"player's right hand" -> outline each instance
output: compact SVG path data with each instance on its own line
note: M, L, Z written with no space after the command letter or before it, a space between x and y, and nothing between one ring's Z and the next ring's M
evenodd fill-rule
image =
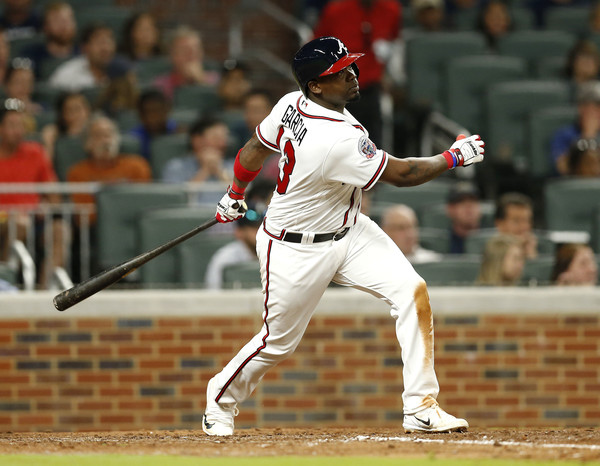
M485 144L479 135L474 135L467 137L461 134L457 138L449 150L455 159L455 163L454 166L467 166L477 162L481 162L484 158Z
M231 188L228 188L227 192L217 204L216 217L217 221L221 223L226 223L231 222L243 217L248 209L243 197L240 198L238 195L232 194Z

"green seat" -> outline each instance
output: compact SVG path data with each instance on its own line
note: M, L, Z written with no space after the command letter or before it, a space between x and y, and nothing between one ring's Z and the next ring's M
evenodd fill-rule
M535 28L534 24L535 20L533 12L529 8L521 6L512 6L510 9L510 13L512 17L513 21L513 30L517 31L526 30L531 30Z
M571 179L560 179L548 180L544 188L544 196L546 227L548 230L565 231L583 231L592 234L593 219L600 199L600 179L588 179L575 178Z
M555 106L570 104L570 89L567 83L559 81L541 81L525 80L524 81L497 83L489 87L486 94L486 121L487 127L486 138L486 158L492 162L512 165L519 172L524 172L526 168L525 155L529 148L528 122L530 113L540 109Z
M524 30L513 32L499 39L497 49L500 54L524 58L529 64L532 69L535 61L548 57L567 57L577 38L573 35L563 31L539 30Z
M211 232L202 232L193 240L188 241L177 248L178 260L180 268L180 282L187 288L201 288L205 286L205 273L212 257L217 250L229 243L235 240L234 236L225 234L215 235L211 235Z
M428 206L445 204L447 196L452 185L452 180L437 179L417 186L404 188L400 188L387 184L382 183L378 184L374 190L372 202L374 207L377 204L406 204L415 210L418 216L423 208Z
M39 133L46 125L55 123L56 119L56 112L52 109L41 112L35 115L36 128Z
M544 20L546 29L551 30L558 30L567 32L576 35L581 35L586 34L589 30L589 20L591 13L591 7L578 7L568 6L570 7L556 8L551 8L547 9Z
M33 100L40 103L49 108L55 109L56 104L59 97L63 91L57 88L51 86L46 82L39 81L35 83L33 95Z
M593 219L592 236L591 246L596 254L600 254L600 203L597 203ZM600 260L600 255L598 257Z
M88 26L93 23L99 22L105 24L112 29L116 42L120 43L125 25L132 13L130 9L114 5L97 5L88 3L87 7L75 8L75 15L79 30L83 30Z
M86 157L83 140L81 137L61 136L55 141L54 162L55 170L60 181L66 181L69 169L75 164L85 159Z
M477 29L477 23L480 13L480 8L476 7L466 9L459 9L454 15L454 24L458 30L469 31L473 31ZM509 9L510 16L512 17L513 29L516 30L526 30L534 28L534 16L530 9L516 6L511 6Z
M446 203L439 205L429 206L420 213L420 228L426 228L443 229L449 232L451 225L450 219L447 215L446 208ZM481 201L481 228L490 228L494 226L494 217L495 207L493 202L487 201Z
M153 57L142 61L138 61L135 65L134 71L141 86L147 85L151 85L156 78L162 75L169 73L171 69L171 62L167 56L159 56L157 57Z
M482 258L478 255L472 255L464 254L462 255L446 255L438 262L431 262L413 265L418 274L426 281L429 286L469 286L474 285L479 273Z
M448 230L435 228L419 228L419 232L420 244L423 248L435 251L444 254L449 253L450 245L450 236Z
M243 262L238 264L226 266L223 271L223 288L226 289L254 288L262 288L260 273L259 262L257 261L253 261L249 262Z
M515 57L483 55L463 57L450 61L446 69L447 83L447 113L450 118L462 125L472 133L484 134L486 129L484 125L485 118L484 99L485 91L491 84L527 78L527 66L525 60Z
M486 228L475 232L466 238L464 245L465 245L465 253L470 254L483 254L485 246L489 239L499 234L495 228ZM538 250L539 254L554 254L555 244L549 237L547 232L543 231L535 231L538 242Z
M199 118L199 114L197 109L187 108L174 108L170 114L170 118L174 120L178 128L188 128Z
M121 137L120 148L120 153L127 154L132 154L141 155L141 144L140 140L136 136L129 134L121 134L120 137Z
M459 32L449 33L441 32L439 33L429 33L416 36L406 42L406 57L408 85L408 97L411 102L424 105L433 105L443 110L444 100L444 88L445 84L444 71L446 66L449 62L462 56L480 54L485 53L486 47L483 36L474 32Z
M528 163L528 170L535 178L545 178L552 175L554 172L550 155L550 147L555 131L564 126L571 124L577 120L577 109L574 107L549 107L532 112L529 117L529 134L531 146L527 159Z
M549 285L551 280L550 279L554 263L554 255L550 254L540 255L534 259L527 260L523 272L521 282L526 285Z
M186 205L187 197L184 190L173 185L151 184L139 184L128 184L108 185L104 187L96 194L97 214L97 249L99 265L104 268L121 263L140 252L138 229L139 217L146 211L153 209Z
M154 178L158 180L162 179L164 167L170 159L184 156L187 154L189 147L189 139L187 134L180 133L182 134L173 134L160 136L153 139L150 146L150 162Z
M175 208L159 209L143 212L139 218L139 252L151 250L187 232L213 218L215 214L214 208L206 209L191 207L173 207ZM178 251L182 244L162 254L140 268L140 278L145 287L153 287L180 284L182 279ZM198 237L193 237L186 241L195 245L200 241Z
M5 281L12 285L17 285L17 279L18 275L17 270L8 263L0 262L0 279Z
M140 123L139 117L137 112L133 110L121 110L116 116L115 121L121 132L124 133L129 131L138 126Z
M200 85L190 85L176 88L173 99L173 105L174 109L195 109L200 115L211 114L217 114L220 110L220 100L215 87Z
M562 79L566 78L566 67L567 61L566 57L558 56L556 57L547 57L536 60L533 64L533 78L542 79Z
M58 58L54 57L46 58L40 63L38 73L40 81L46 81L58 67L71 58L71 57Z

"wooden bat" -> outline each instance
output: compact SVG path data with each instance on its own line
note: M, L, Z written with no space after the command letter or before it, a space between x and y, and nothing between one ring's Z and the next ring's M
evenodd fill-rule
M80 283L67 290L60 293L54 297L53 303L57 310L63 311L80 302L116 282L149 261L166 251L201 232L218 223L216 219L211 220L149 251L143 253L118 265L111 267Z

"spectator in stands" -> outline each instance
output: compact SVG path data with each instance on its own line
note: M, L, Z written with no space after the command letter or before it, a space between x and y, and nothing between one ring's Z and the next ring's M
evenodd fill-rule
M49 82L52 86L60 89L74 91L106 85L109 81L109 67L114 63L116 46L112 29L105 25L98 23L89 26L83 31L81 44L83 55L72 58L61 65L49 76Z
M67 92L60 95L56 104L56 122L46 125L41 131L42 142L50 159L54 160L54 150L56 142L61 136L76 137L81 136L87 128L90 119L91 111L90 104L83 94L76 92Z
M77 54L78 48L76 44L77 26L73 10L70 4L65 1L54 1L47 4L44 10L43 24L44 42L33 44L23 51L23 55L29 58L33 61L35 74L37 79L45 79L48 75L48 71L44 68L50 66L58 60L67 60Z
M141 182L147 182L151 180L151 170L147 161L139 155L131 154L123 154L119 153L120 143L120 134L117 126L111 119L105 116L94 116L90 122L85 139L85 148L88 158L72 166L69 170L67 176L67 182L91 182L96 181L106 183ZM94 204L94 197L89 194L73 194L72 198L75 203L86 204Z
M495 50L497 46L497 41L511 31L513 27L513 21L507 5L503 0L490 0L480 11L478 21L478 30L482 32L486 39L488 45L491 50Z
M241 114L243 110L243 106L245 97L251 89L251 83L248 76L248 69L246 65L235 60L226 60L218 87L218 94L221 102L221 106L224 111L231 113L236 112Z
M43 109L40 104L33 101L33 96L35 81L32 63L30 59L17 57L12 60L6 75L4 88L6 97L20 100L25 105L24 116L27 133L35 133L37 129L36 126L35 116L42 113Z
M420 246L419 241L419 229L418 220L415 211L409 206L403 204L399 204L388 208L383 212L380 223L383 230L401 250L405 256L411 263L415 264L427 262L435 262L442 259L442 255L434 251L426 249Z
M95 108L101 111L112 118L116 118L121 112L128 111L135 111L139 92L137 78L129 61L122 59L115 59L111 63L107 70L108 83L102 87L95 102Z
M577 98L578 120L572 124L558 129L554 134L551 143L551 150L550 154L553 166L558 174L568 174L567 157L569 149L573 143L581 139L586 139L600 141L600 81L596 81L582 84L578 89Z
M172 183L191 182L218 181L231 182L229 173L231 168L226 166L224 161L228 140L228 128L222 121L211 117L204 117L193 124L189 131L191 154L187 156L170 160L165 167L162 177L163 181Z
M9 66L11 57L11 53L10 44L7 38L6 34L4 30L0 28L0 86L5 85L6 75Z
M410 3L413 13L415 22L417 26L418 32L436 32L445 30L448 28L445 11L444 0L412 0Z
M567 163L568 169L568 174L571 176L584 177L600 177L600 146L596 140L588 140L582 139L573 144L568 154L568 159Z
M356 50L365 54L357 63L360 69L359 82L361 99L348 105L348 109L359 121L363 122L369 133L370 138L378 147L382 142L382 129L383 125L380 102L383 82L386 66L392 55L392 44L399 37L401 26L401 3L395 0L343 0L336 2L330 2L323 8L321 17L314 31L314 36L336 36L351 50Z
M42 21L39 14L33 7L32 0L3 0L4 7L0 19L0 27L5 30L9 41L21 39L33 38L42 28Z
M258 259L256 253L256 238L257 232L264 218L264 211L257 210L257 207L249 202L247 214L236 222L234 231L235 241L228 244L217 250L212 257L207 267L205 277L205 287L208 289L221 289L223 281L223 272L226 266L247 262L255 262L257 269L259 268Z
M591 40L579 40L570 51L567 60L566 72L567 77L577 89L581 84L598 80L600 76L600 53L597 46Z
M43 201L50 204L61 204L60 195L50 194L42 196L36 193L16 193L14 194L0 194L0 205L3 211L0 217L0 236L4 242L0 247L1 257L5 259L9 245L6 241L9 229L7 209L13 210L16 230L16 238L25 242L31 229L35 230L37 257L43 257L40 269L39 283L46 287L54 266L64 266L65 250L64 246L70 241L69 231L61 218L52 218L46 225L42 219L30 214ZM57 178L50 161L39 143L25 140L26 132L24 118L25 104L17 99L5 99L0 107L0 183L33 183L56 182ZM53 250L49 253L45 248L45 235L51 235Z
M169 50L171 65L171 71L167 74L159 77L155 80L154 85L163 91L168 98L172 99L177 88L186 85L198 85L217 86L219 79L219 73L214 71L206 70L204 62L204 53L202 41L200 34L196 31L188 27L182 26L175 31Z
M493 237L488 240L484 249L480 271L478 278L476 283L480 285L499 286L513 286L518 285L522 277L525 263L525 255L521 239L515 236L502 234Z
M156 57L162 54L161 34L155 19L153 15L147 12L139 12L130 17L124 26L123 35L123 41L120 47L120 53L134 63L140 61Z
M451 222L450 231L450 253L455 254L460 254L464 253L465 247L464 243L466 238L471 234L480 229L482 213L479 193L476 187L470 182L462 181L453 185L448 194L446 205L446 213Z
M556 285L565 286L580 286L584 285L593 286L597 284L598 280L598 266L593 251L588 245L579 243L570 243L559 246L556 251L555 260L551 276L551 282Z
M151 161L151 143L153 139L159 136L176 133L177 125L173 119L169 118L170 108L170 103L164 94L159 89L148 89L141 94L138 99L137 106L140 124L131 130L130 133L138 138L141 144L141 154L146 160Z
M521 240L525 253L526 259L533 259L537 257L538 253L538 241L533 229L533 202L529 197L521 193L513 192L509 192L500 196L497 201L494 219L496 229L500 234L511 235L515 236Z

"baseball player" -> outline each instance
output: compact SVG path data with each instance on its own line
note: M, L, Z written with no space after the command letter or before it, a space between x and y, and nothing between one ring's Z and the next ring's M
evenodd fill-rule
M237 405L249 397L268 369L292 354L299 343L317 304L331 281L368 292L390 305L404 364L403 425L406 432L445 432L466 430L468 423L445 412L436 401L439 389L434 369L433 321L426 284L393 242L374 222L360 212L362 190L369 190L380 180L398 186L413 186L429 181L449 169L483 161L484 143L477 135L458 140L444 153L429 157L398 159L378 148L371 142L365 129L345 108L346 104L359 98L358 68L355 62L363 54L350 52L338 38L320 37L304 45L293 57L292 71L301 90L284 95L257 128L256 133L237 154L234 166L234 181L217 205L216 219L223 223L241 218L245 213L244 190L257 175L266 159L277 152L279 158L279 175L273 196L257 236L257 253L259 258L264 298L263 327L222 370L208 382L207 405L203 420L203 430L210 435L233 435Z

